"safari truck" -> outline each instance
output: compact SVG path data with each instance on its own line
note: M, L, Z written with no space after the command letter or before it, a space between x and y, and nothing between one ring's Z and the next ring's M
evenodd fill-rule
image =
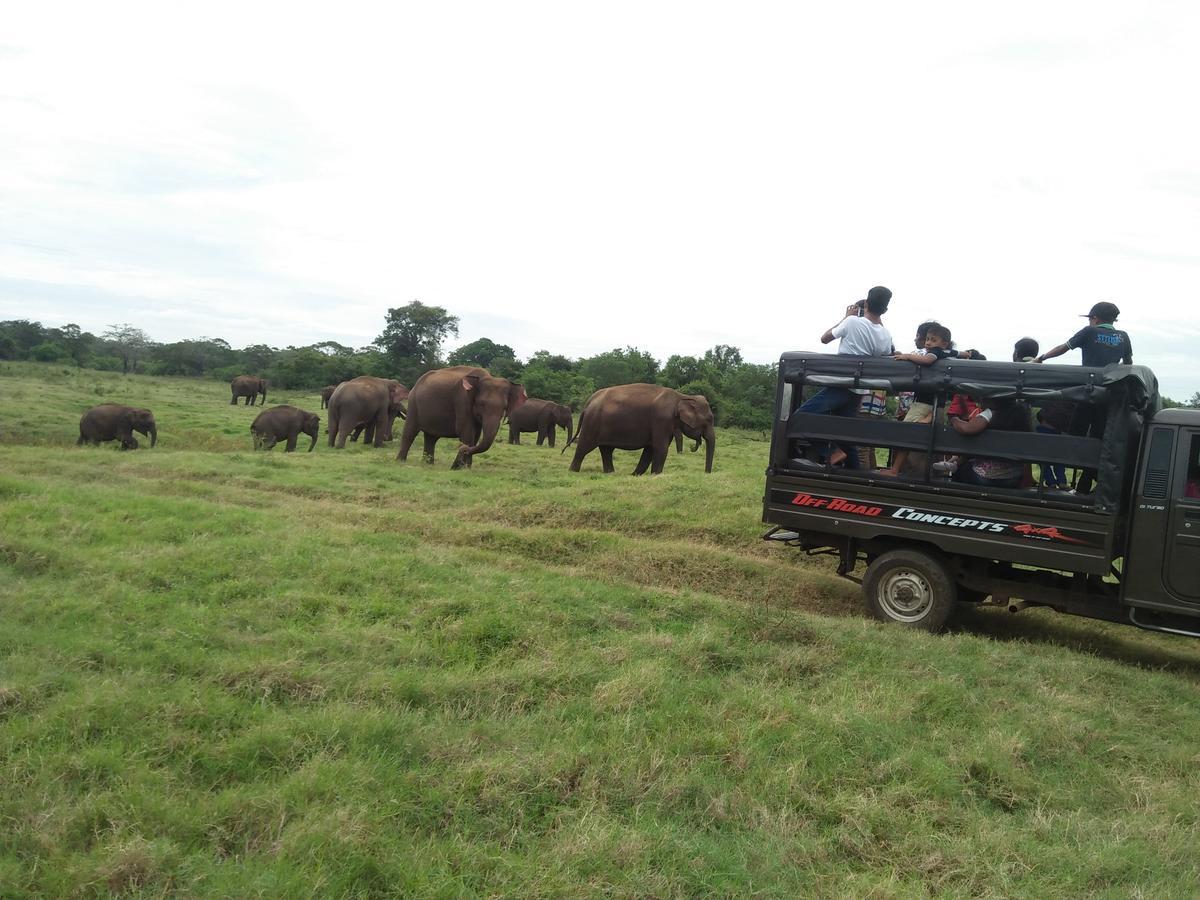
M933 631L941 628L957 602L994 603L1016 612L1031 606L1189 636L1200 636L1200 410L1161 409L1155 376L1144 366L1089 367L946 359L924 367L892 359L791 352L781 356L763 518L773 528L763 537L806 552L836 556L838 573L861 584L867 608L878 619ZM1055 401L1092 405L1107 413L1101 438L992 429L966 436L939 421L939 413L955 393L994 403L1025 400L1033 409ZM1086 496L1040 486L1022 489L972 485L939 475L935 463L953 455L1092 469L1098 474L1094 493ZM902 423L891 418L818 415L798 410L805 395L826 387L899 393L919 389L937 396L932 424ZM819 459L831 444L903 449L924 454L924 468L900 478L835 466ZM865 563L861 579L853 573Z

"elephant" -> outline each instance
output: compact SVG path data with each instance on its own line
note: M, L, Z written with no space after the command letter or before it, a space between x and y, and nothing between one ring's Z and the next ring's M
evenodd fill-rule
M581 411L575 437L576 451L569 470L578 472L586 455L599 446L605 474L613 472L612 454L614 449L642 450L642 455L632 474L641 475L649 468L653 475L661 473L672 441L677 431L697 441L703 440L706 445L705 471L711 474L715 443L714 419L708 402L703 395L685 395L673 389L654 384L626 384L604 388L593 393Z
M342 449L351 432L360 425L367 425L368 438L379 448L384 441L391 439L391 422L403 411L402 401L409 396L409 389L398 381L370 376L360 376L338 385L329 400L327 430L329 446Z
M262 395L262 402L265 406L267 386L266 380L257 376L241 375L231 380L231 405L235 405L240 397L246 397L246 405L254 405L258 394Z
M98 445L102 442L120 440L122 450L137 449L139 445L131 432L136 431L151 438L151 447L156 446L157 438L156 422L150 409L132 407L116 404L103 404L91 408L84 413L79 424L80 434L76 445L87 443Z
M427 372L418 379L409 397L408 410L397 459L404 462L419 431L424 433L424 460L433 464L436 441L443 437L458 437L460 444L452 468L471 467L473 456L486 452L491 447L505 412L510 416L527 401L522 385L491 375L484 367L454 366Z
M321 408L324 409L328 407L328 402L338 385L330 385L320 389L321 404Z
M296 448L299 434L304 433L312 438L307 452L314 450L318 437L321 418L316 414L288 405L282 405L260 412L250 427L254 442L254 449L271 450L279 440L286 440L285 452L293 452Z
M566 428L568 443L573 435L573 421L571 408L551 401L529 397L521 407L508 415L510 444L519 444L521 432L537 432L537 443L540 447L546 441L552 449L555 445L557 425Z
M388 423L385 441L391 441L394 436L394 426L396 418L406 419L406 410L403 402L398 401L389 405L388 414ZM363 443L372 442L375 430L375 422L373 420L367 423L361 423L351 432L349 440L355 443L365 430L366 436Z

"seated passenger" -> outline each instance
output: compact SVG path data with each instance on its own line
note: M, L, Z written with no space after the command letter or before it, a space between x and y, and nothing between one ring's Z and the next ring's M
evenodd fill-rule
M951 419L950 424L960 435L977 435L990 428L1028 432L1032 430L1030 407L1024 401L984 400L982 408L970 420ZM1026 464L1022 462L981 456L969 456L963 465L957 467L956 480L966 483L992 487L1020 488Z
M952 337L949 329L939 324L930 324L927 329L924 349L915 353L895 353L894 358L898 360L906 360L922 366L931 365L941 359L958 356L957 352L950 348ZM903 422L925 424L931 422L936 394L935 389L923 389L916 392ZM890 465L879 472L883 475L899 476L910 453L909 449L898 449L894 455Z

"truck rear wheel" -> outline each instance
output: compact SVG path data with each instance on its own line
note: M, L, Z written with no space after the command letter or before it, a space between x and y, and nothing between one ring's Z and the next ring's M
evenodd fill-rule
M899 548L879 556L868 567L863 582L863 588L866 606L871 615L881 620L933 632L941 630L954 606L957 596L956 584L940 561L925 552Z

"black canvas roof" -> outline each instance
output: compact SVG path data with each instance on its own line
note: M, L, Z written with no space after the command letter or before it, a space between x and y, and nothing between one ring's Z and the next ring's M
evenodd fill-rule
M1155 412L1160 404L1156 376L1145 366L1113 366L1101 368L1066 365L947 359L925 366L886 357L863 357L796 351L782 354L780 361L781 373L785 381L793 383L803 380L805 384L884 390L894 393L921 388L968 394L976 398L1019 398L1035 402L1062 399L1106 404L1105 390L1118 387L1127 404L1141 412Z

